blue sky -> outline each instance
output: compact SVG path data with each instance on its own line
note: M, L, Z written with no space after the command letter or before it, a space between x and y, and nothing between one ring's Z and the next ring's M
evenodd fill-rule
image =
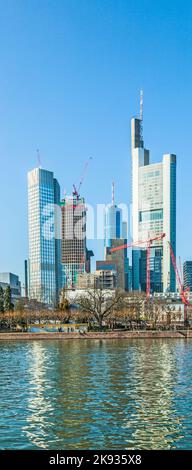
M1 221L0 242L0 271L11 271L23 275L23 262L27 255L27 171L37 166L36 149L40 149L43 168L53 170L63 189L71 190L72 183L80 178L83 166L89 155L94 155L82 188L82 193L90 204L111 202L111 180L116 179L116 202L130 202L131 169L130 162L130 118L139 112L139 88L144 89L144 135L146 147L150 148L152 161L160 161L163 153L172 152L178 155L177 188L177 251L183 260L192 256L192 235L191 208L192 185L191 181L192 165L191 142L192 100L191 84L192 80L192 1L110 0L5 0L0 2L0 206ZM94 241L93 246L97 258L102 256L102 245L97 247Z

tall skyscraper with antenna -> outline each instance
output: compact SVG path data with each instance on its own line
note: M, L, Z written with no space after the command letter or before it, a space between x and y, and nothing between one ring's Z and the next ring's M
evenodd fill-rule
M113 239L120 239L122 236L122 209L118 207L115 203L115 184L116 183L112 182L112 197L111 204L109 204L105 207L104 220L104 245L105 251L106 253L106 248L110 248Z
M167 241L171 243L175 256L176 254L176 155L172 154L167 154L163 155L162 163L150 163L150 157L149 150L145 149L143 135L143 93L141 90L140 95L140 117L132 119L131 124L131 143L132 165L132 214L133 242L137 242L158 236L162 233L166 233L166 237L152 245L150 252L150 278L151 290L156 292L169 291L174 292L176 287L175 274L171 261L169 247ZM134 249L132 258L133 286L133 290L146 290L146 250Z
M127 243L127 222L123 220L123 213L122 208L118 207L115 203L115 184L116 183L112 182L112 197L111 204L108 204L105 208L105 216L104 225L105 231L104 244L105 254L104 252L105 261L97 261L97 269L105 270L106 269L116 270L117 280L117 286L124 290L128 290L128 277L129 261L127 257L127 249L121 250L121 252L111 253L110 249L121 245Z

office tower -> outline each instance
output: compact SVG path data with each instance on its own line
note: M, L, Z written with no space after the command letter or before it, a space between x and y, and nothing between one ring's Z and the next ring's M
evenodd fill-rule
M24 267L25 283L25 297L28 298L28 262L26 259L24 262Z
M112 238L113 239L120 239L122 236L122 209L115 205L114 196L114 181L112 184L112 202L105 207L104 220L104 243L105 251L106 253L106 248L111 247Z
M126 221L123 221L122 224L122 237L123 239L127 239L128 237L128 225Z
M60 196L60 186L56 178L53 179L54 187L54 195L55 207L54 216L55 238L55 263L56 269L55 271L56 293L57 304L59 300L59 295L62 285L62 275L61 254L61 239L62 235L61 228L61 217Z
M111 262L115 262L117 266L117 285L120 289L128 291L128 276L129 264L129 260L127 256L127 249L125 246L123 249L116 251L110 251L110 248L107 248L106 257L106 261ZM123 245L126 245L127 241L127 239L126 239L120 238L122 239L115 239L111 241L111 248L117 248Z
M93 251L91 250L86 249L86 258L85 271L88 273L92 272L91 271L91 259L94 255Z
M132 289L132 266L129 266L128 269L128 291L131 291Z
M117 251L111 252L111 249L112 248L116 248L127 243L127 239L112 239L111 242L111 248L107 246L106 253L106 260L96 261L96 270L101 271L101 270L105 271L105 270L109 271L109 270L117 273L117 280L116 287L124 290L128 290L128 278L129 264L129 260L127 256L127 248L124 248Z
M86 211L84 198L79 196L77 193L73 192L72 196L67 196L61 201L62 223L62 282L64 287L71 288L75 288L77 284L79 274L85 273L87 260L86 239Z
M132 119L131 125L132 177L132 214L133 242L144 240L160 235L162 233L166 234L165 238L157 242L153 242L150 252L150 271L151 291L162 292L170 291L174 292L176 287L175 274L171 261L169 247L167 241L170 241L175 255L176 255L176 155L172 154L164 154L161 163L156 163L150 164L150 159L149 150L144 148L143 129L142 102L141 105L140 117ZM146 250L140 250L139 248L133 250L132 272L133 284L133 290L146 290Z
M183 273L184 289L185 289L189 288L191 292L192 290L192 261L185 261L183 265Z
M5 273L0 273L0 286L5 290L7 286L10 286L11 290L11 295L13 303L15 302L13 301L19 300L21 296L21 283L19 279L19 276L12 273L7 272Z
M128 272L129 260L127 257L127 249L125 248L116 252L111 252L110 249L115 248L124 244L127 242L127 222L122 220L122 209L115 205L114 182L112 184L112 200L111 204L106 206L105 211L104 229L105 231L104 235L105 255L105 261L97 261L97 270L114 269L116 265L117 277L117 287L124 290L128 290ZM111 266L113 265L113 267L108 268L108 265Z
M61 266L60 262L61 250L61 239L59 227L60 223L59 217L60 215L60 187L52 172L40 168L36 168L28 173L28 209L29 231L29 295L30 299L34 299L52 305L57 305L59 297L59 292L61 285Z

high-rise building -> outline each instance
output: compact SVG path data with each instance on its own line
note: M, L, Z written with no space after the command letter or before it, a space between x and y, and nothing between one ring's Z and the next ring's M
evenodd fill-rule
M96 269L99 271L104 270L102 271L109 270L117 273L117 280L116 287L124 290L128 290L128 280L129 264L129 260L127 256L127 248L125 247L117 251L111 252L111 249L112 248L118 248L127 243L127 239L112 239L111 242L111 248L107 246L106 253L106 260L96 261Z
M11 290L11 297L14 304L15 302L15 301L19 300L21 296L21 283L19 279L19 276L15 274L6 272L7 273L0 273L0 286L5 290L7 286L9 286Z
M122 222L122 209L118 207L115 203L114 198L114 183L112 183L112 202L105 207L104 220L104 243L105 251L106 253L106 248L110 248L113 239L120 239L122 236L122 231L123 227Z
M75 193L70 196L66 196L61 202L62 220L62 285L71 288L75 288L77 284L78 275L86 272L87 255L86 242L86 210L84 198Z
M128 291L128 276L129 264L129 260L127 256L127 250L126 246L123 246L125 247L117 251L110 251L110 248L107 248L106 257L106 261L111 262L116 262L117 268L117 285L120 289ZM122 246L122 245L126 245L127 241L127 239L126 239L120 238L122 239L116 239L112 240L111 247L112 248L117 248Z
M53 172L38 168L36 168L28 173L28 213L29 235L29 297L48 304L53 305L57 304L59 297L59 292L61 285L61 246L60 223L60 188L58 183L54 176Z
M114 263L117 267L117 287L118 287L124 290L128 290L128 270L129 260L127 257L127 249L122 249L117 252L111 253L110 249L121 245L127 243L127 222L123 220L122 208L118 207L115 203L114 186L114 181L112 184L112 202L105 207L104 232L105 261L97 261L97 270L101 269L105 270L109 264Z
M184 289L185 289L189 288L192 293L192 261L185 261L183 265L183 273Z
M156 242L153 242L150 252L150 271L151 291L161 292L166 291L174 292L176 288L175 272L171 262L169 246L167 240L171 243L175 256L176 254L176 155L172 154L165 154L161 163L156 163L150 164L149 150L145 149L142 132L143 124L142 111L140 117L131 120L132 164L132 214L133 242L144 240L160 235L161 233L165 233L166 237ZM142 250L138 249L133 249L132 272L133 290L146 290L146 250Z
M25 297L28 298L28 260L25 260L24 263L24 269L25 285Z
M91 250L86 249L86 260L85 269L87 273L90 273L91 271L91 259L94 255L93 251Z

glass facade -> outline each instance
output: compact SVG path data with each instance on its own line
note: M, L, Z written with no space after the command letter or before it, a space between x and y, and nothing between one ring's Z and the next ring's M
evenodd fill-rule
M150 278L151 292L175 292L176 286L175 272L171 260L169 248L167 241L171 243L175 255L176 257L176 156L172 154L165 154L161 163L150 164L149 155L149 151L144 148L137 140L135 136L138 132L139 121L142 127L141 121L133 118L132 123L132 210L133 242L142 241L157 237L165 232L166 238L153 242L150 251ZM132 256L132 270L133 290L146 290L146 249L133 249ZM148 159L144 158L147 151Z
M163 290L162 268L163 247L158 247L160 248L152 248L150 251L150 283L151 291L154 292L162 292ZM140 253L140 271L139 269L140 275L140 279L139 279L142 291L146 291L146 250L141 250Z
M18 276L12 273L0 273L0 284L3 289L6 289L7 286L10 286L12 299L13 300L20 298L21 294L21 283Z
M189 288L192 293L192 261L185 261L183 267L183 271L184 287L185 289Z
M104 221L104 243L105 247L111 247L112 240L115 239L120 239L122 235L122 210L115 205L108 205L110 206L106 206L105 210Z
M58 233L59 221L59 215L58 210L60 199L60 190L58 182L54 178L53 173L49 171L38 168L28 173L28 212L29 234L29 297L48 304L55 305L58 300L60 285L60 260L61 240Z

